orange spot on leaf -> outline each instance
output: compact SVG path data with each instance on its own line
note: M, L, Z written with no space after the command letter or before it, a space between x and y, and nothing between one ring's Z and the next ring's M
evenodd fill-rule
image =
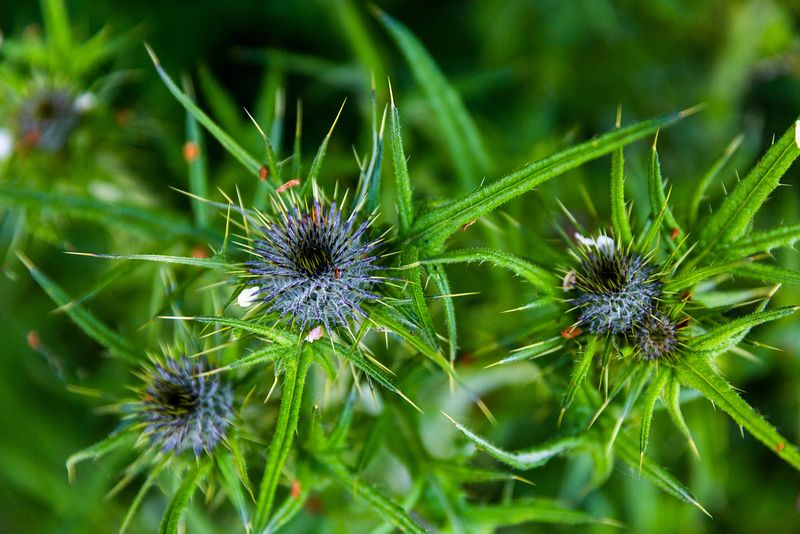
M200 153L200 149L198 144L192 141L188 141L183 145L183 149L182 151L184 159L188 162L192 162L196 160Z
M281 193L282 193L289 189L293 188L297 186L301 183L300 179L293 179L286 182L280 186L276 189L276 192Z
M579 336L582 332L581 328L575 325L572 325L560 331L561 336L565 339L572 339Z

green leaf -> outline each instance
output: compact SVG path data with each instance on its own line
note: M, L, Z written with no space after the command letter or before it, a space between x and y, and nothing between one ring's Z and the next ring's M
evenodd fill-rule
M483 525L492 529L529 523L541 523L571 525L598 523L615 526L622 526L615 521L604 518L598 518L586 512L569 508L554 500L537 498L535 499L526 499L504 504L472 506L468 506L464 509L463 516L467 523L474 526Z
M188 143L197 148L197 153L190 157L186 158L189 172L189 190L196 198L191 199L196 225L201 228L208 227L210 223L210 212L209 205L201 199L207 199L209 195L207 168L206 147L197 120L188 110L186 116L186 137ZM190 88L191 86L188 82L185 87Z
M800 470L800 453L795 445L790 443L771 425L734 391L732 386L712 366L705 355L694 353L685 355L675 364L675 368L682 383L699 391L710 401L730 415L736 423L748 430L752 435L797 469Z
M74 480L75 476L75 466L80 462L87 459L95 460L120 447L132 443L136 437L132 434L124 432L118 432L110 435L104 439L86 448L71 455L66 462L66 466L70 481Z
M689 200L688 211L688 219L692 227L697 220L699 213L699 208L706 191L711 183L716 180L740 145L744 137L738 134L726 148L722 155L718 158L705 174L697 181L695 189Z
M159 534L177 534L181 517L187 507L191 497L200 483L207 475L213 463L206 461L201 462L188 473L181 483L177 491L173 496L166 510L159 527Z
M212 371L214 373L232 370L234 369L248 367L264 363L278 360L285 356L290 349L286 345L274 344L261 349L254 351L246 356L222 367L217 368Z
M699 453L694 440L682 414L680 399L680 382L673 368L669 375L663 398L669 414L674 424L683 435L687 441L695 457L699 459Z
M298 356L287 358L286 362L282 397L277 420L270 445L267 461L259 492L253 523L255 532L262 532L269 520L273 505L275 494L283 467L288 457L297 428L306 376L311 359L310 352L301 347Z
M236 328L254 334L261 336L271 341L285 345L292 345L296 340L289 336L283 331L279 329L267 326L263 324L252 321L224 317L192 316L179 317L172 316L170 317L162 317L163 319L182 320L190 320L210 324L214 324Z
M699 234L699 240L707 245L709 250L734 241L743 236L757 212L770 194L779 184L780 179L800 152L796 140L797 124L793 124L772 146L745 178L725 198L721 205L709 218Z
M798 309L797 307L783 307L768 311L758 311L725 323L700 336L691 339L687 344L689 349L698 352L713 352L717 353L729 350L739 342L738 336L742 333L748 331L754 326L779 319L795 313Z
M590 336L587 340L579 359L574 365L570 380L562 400L561 414L559 420L563 417L564 413L569 407L574 399L577 392L583 383L591 367L595 352L597 340L597 336Z
M17 254L34 279L58 306L63 308L65 312L86 334L108 350L113 355L134 364L138 364L142 358L141 350L117 333L113 331L82 306L75 304L68 294L59 286L33 265L31 261L21 253Z
M776 248L785 247L791 247L800 237L800 223L795 225L783 226L770 230L755 232L739 239L732 243L721 248L720 253L734 257L738 257L761 253L767 253Z
M664 288L664 292L677 292L694 286L703 281L719 275L729 273L747 264L748 259L739 259L732 261L691 270L684 274L674 277L665 283Z
M144 231L148 235L156 235L160 237L188 237L193 239L208 238L221 240L221 236L210 231L197 228L184 218L163 209L156 211L129 205L111 204L90 198L57 194L20 187L14 184L0 184L0 198L4 203L28 206L37 209L50 210L67 214L80 219L96 221L104 224L120 226L130 230Z
M624 152L622 146L612 152L611 179L611 214L612 224L617 238L624 246L632 243L633 237L628 216L625 200L624 177ZM616 127L619 128L619 115Z
M343 102L328 132L320 145L314 158L312 161L305 186L308 187L315 182L318 177L322 167L329 142L331 138L336 125L344 108L345 102Z
M785 268L778 266L759 263L747 263L732 269L731 273L735 276L775 284L800 285L800 271Z
M119 528L119 534L124 534L127 530L136 513L140 507L145 496L160 475L167 463L165 460L153 466L152 466L144 482L137 492L128 509Z
M66 4L64 0L42 0L42 10L44 25L48 40L52 51L58 52L58 56L61 61L66 61L71 59L72 41L72 36ZM57 69L57 65L52 66Z
M450 365L453 366L457 355L457 327L455 311L452 294L446 272L441 265L431 265L431 276L440 294L444 309L448 336L449 357Z
M616 130L523 167L493 182L442 206L429 210L418 217L411 228L411 240L428 244L427 249L437 250L448 237L456 233L463 225L481 217L503 204L517 197L539 185L584 163L609 153L620 147L652 134L656 131L672 124L692 112L688 111L642 122Z
M248 501L242 489L242 482L237 474L233 456L227 451L217 455L217 466L226 490L231 501L238 512L244 528L249 528L249 520Z
M369 483L354 476L340 460L331 454L321 455L316 458L318 464L337 482L345 489L352 492L355 496L364 500L383 519L390 522L402 531L411 533L424 534L425 530L421 527L397 504L381 493Z
M220 144L252 174L257 177L261 167L260 163L237 143L223 130L185 94L178 87L162 67L158 58L148 44L145 46L161 79L168 89L184 108L196 118L199 123L203 125Z
M615 454L632 468L637 470L643 476L655 485L671 495L696 507L710 517L708 513L688 490L662 467L648 456L640 457L634 441L624 435L620 435L616 441Z
M442 130L442 138L452 161L455 166L457 175L463 187L474 187L490 166L489 157L480 138L478 130L466 109L458 93L449 85L434 61L417 38L403 25L383 12L379 12L379 18L404 55Z
M120 255L72 252L67 252L67 254L104 259L143 261L170 264L176 264L200 267L217 270L230 268L233 265L217 258L202 258L175 256L169 256L149 254L132 254Z
M539 290L547 294L555 293L557 288L561 286L561 281L549 271L523 258L503 251L486 248L473 248L448 251L432 257L423 258L419 263L427 264L478 263L486 262L509 271L523 278Z
M554 440L535 447L515 452L506 451L498 447L481 437L446 414L442 412L466 438L495 459L520 471L527 470L544 465L552 458L581 445L585 439L581 436L568 437Z
M650 430L656 402L658 399L672 372L671 368L662 365L658 370L655 376L652 380L646 392L644 404L642 411L642 417L639 448L641 458L645 454L649 439Z
M664 185L661 171L660 162L656 146L657 136L651 148L648 172L648 184L649 198L652 217L655 219L663 210L663 215L664 221L671 231L676 228L679 233L674 239L679 240L684 234L674 216L671 209L668 204L664 191Z
M390 135L395 176L396 190L396 202L400 235L405 236L409 231L414 220L414 212L412 196L412 187L403 146L399 113L394 101L390 86L391 103L390 120Z

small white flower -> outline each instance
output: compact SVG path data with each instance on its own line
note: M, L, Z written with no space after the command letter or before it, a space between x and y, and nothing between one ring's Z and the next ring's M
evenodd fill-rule
M13 150L14 141L12 132L8 129L4 128L0 128L0 161L7 159L11 154Z
M249 308L254 304L261 289L260 287L256 286L244 290L238 295L237 300L238 305L243 308Z
M77 96L75 100L74 105L76 111L83 113L89 111L95 107L97 103L97 98L93 93L89 92L85 92Z
M307 342L311 343L322 338L324 333L323 329L321 324L313 329L309 332L305 339Z
M594 247L601 251L605 251L609 253L613 252L615 247L615 243L613 239L605 235L601 235L596 238L587 238L576 232L575 237L580 244L587 247Z

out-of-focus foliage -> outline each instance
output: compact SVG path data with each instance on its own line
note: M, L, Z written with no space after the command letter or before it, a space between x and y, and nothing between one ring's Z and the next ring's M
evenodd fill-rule
M800 359L796 317L777 318L799 302L794 244L800 210L794 127L800 108L800 7L776 0L611 2L605 0L428 2L333 0L132 3L48 0L0 4L0 127L14 141L0 163L0 252L3 256L0 299L0 532L155 531L185 521L188 533L242 531L242 522L301 532L347 532L435 525L454 531L529 530L533 522L592 523L591 529L612 530L615 520L638 532L788 532L800 525L798 477L794 447L800 440ZM312 174L328 198L364 198L363 214L379 209L369 235L382 237L382 304L364 304L370 327L300 345L295 332L235 311L244 254L239 244L275 198L310 198ZM613 362L606 338L590 341L568 329L575 318L561 288L575 231L636 241L636 249L670 272L662 310L677 321L692 317L674 368L645 366L615 337ZM128 401L147 389L148 357L206 352L237 396L232 432L214 454L196 462L191 452L174 460L136 442ZM25 102L55 89L66 96L67 125L43 144L44 126L27 127ZM711 372L705 358L688 370L679 363L690 351L722 353ZM616 385L620 391L586 434L584 429ZM66 254L64 250L122 256L103 260ZM63 467L71 455L98 441L107 451L89 450ZM703 109L683 121L673 114L699 104ZM143 40L157 52L162 72L154 69ZM185 107L207 111L216 131ZM298 177L301 185L275 195L276 187ZM207 317L194 322L158 319L164 316ZM757 411L747 413L728 383ZM745 178L759 160L767 171ZM159 75L174 79L171 95ZM277 376L280 387L262 404Z

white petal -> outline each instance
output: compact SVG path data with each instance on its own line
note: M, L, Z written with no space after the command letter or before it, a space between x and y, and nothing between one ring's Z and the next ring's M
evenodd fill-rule
M260 287L256 286L244 290L238 295L237 300L238 305L243 308L248 308L252 306L256 300L258 295L261 291Z
M601 251L605 250L607 252L613 252L615 247L615 243L613 239L605 235L601 235L596 238L587 238L576 232L574 235L577 241L582 245L588 247L594 247Z
M324 333L321 325L311 330L308 334L305 339L307 342L311 343L322 338Z
M13 150L14 140L13 135L9 129L4 128L0 128L0 161L7 159L11 154Z
M97 100L96 96L90 92L86 92L79 95L76 99L74 103L75 109L79 112L86 112L92 109L96 106Z

